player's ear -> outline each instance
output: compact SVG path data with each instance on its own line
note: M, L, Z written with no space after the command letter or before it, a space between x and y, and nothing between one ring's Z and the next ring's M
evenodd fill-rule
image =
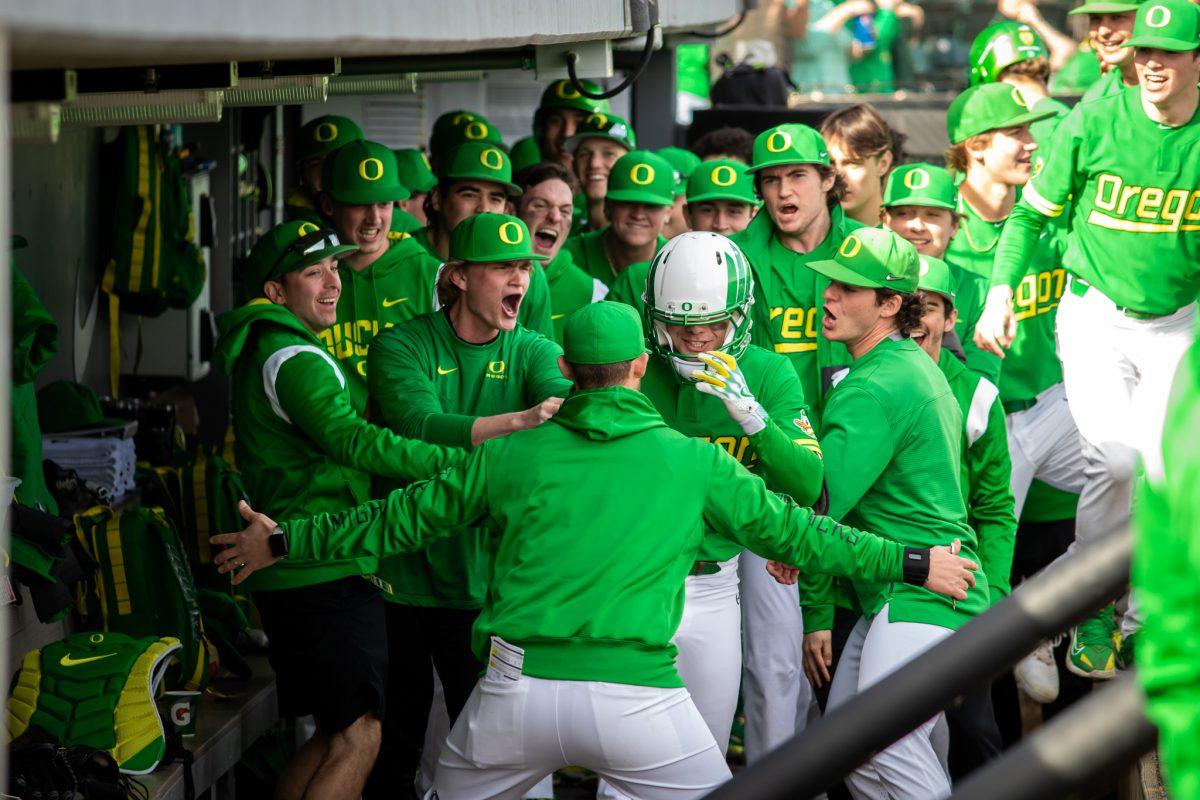
M321 192L318 196L319 202L321 206L322 212L327 218L332 218L334 210L334 205L332 200L328 194Z
M639 382L644 376L646 372L648 363L648 354L643 353L631 362L630 377L635 381Z
M574 382L574 376L569 362L561 354L557 359L559 370L565 378Z

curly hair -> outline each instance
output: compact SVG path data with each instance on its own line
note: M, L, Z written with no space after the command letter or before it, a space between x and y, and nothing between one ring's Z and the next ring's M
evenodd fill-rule
M945 150L944 157L947 167L950 171L965 175L970 165L970 151L986 149L991 143L994 136L994 131L987 131L975 135L958 144L954 144Z
M739 127L725 126L706 133L695 141L691 147L692 151L703 160L725 156L741 161L747 165L751 164L753 157L754 136L744 129Z
M901 305L895 317L896 327L900 334L906 338L910 336L912 332L919 328L924 311L924 301L919 292L903 293L888 289L875 289L876 305L881 305L893 296L900 297Z
M1021 75L1044 82L1048 81L1050 74L1050 67L1049 60L1045 57L1038 57L1033 59L1017 62L1006 67L1000 72L1000 79L1009 74Z

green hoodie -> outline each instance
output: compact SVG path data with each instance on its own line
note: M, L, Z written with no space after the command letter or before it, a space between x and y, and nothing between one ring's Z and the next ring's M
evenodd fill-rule
M492 582L474 632L475 651L486 661L491 635L524 649L524 674L545 679L598 681L664 687L683 687L674 663L676 648L670 643L682 615L684 584L708 528L769 558L866 580L895 581L902 579L902 546L837 524L773 493L721 448L671 430L643 394L621 386L573 393L553 419L539 427L490 441L474 451L464 465L355 509L285 524L293 554L299 557L338 558L365 552L380 557L421 547L483 516L499 527Z
M358 272L345 263L340 270L342 285L335 324L318 335L330 354L337 359L349 381L353 406L361 415L368 408L367 357L371 343L381 331L433 309L434 287L440 262L430 257L410 235L396 241L371 265Z
M14 262L11 269L12 285L12 376L11 391L12 439L12 476L23 481L16 491L17 502L58 514L57 505L45 482L42 466L42 446L34 380L58 350L58 327Z
M1159 729L1161 751L1172 798L1200 798L1200 664L1195 657L1200 640L1200 509L1200 449L1195 445L1200 424L1200 345L1194 344L1179 366L1174 381L1162 439L1161 452L1146 455L1146 483L1135 506L1135 546L1132 581L1144 620L1137 647L1137 678L1145 694L1147 714Z
M217 366L232 376L232 409L236 457L253 508L277 520L340 510L370 499L367 472L410 480L426 477L461 459L461 452L399 437L364 421L352 408L350 387L343 372L317 339L287 308L260 298L219 317L221 336L216 355ZM252 590L285 589L322 583L348 576L374 573L378 560L362 556L352 558L290 561L281 569L252 575L245 585Z
M584 306L604 299L608 291L603 282L592 277L575 265L569 252L563 246L555 258L543 266L550 294L551 316L553 324L555 341L561 345L563 329L567 317L574 311Z
M554 327L551 317L551 300L547 277L542 270L535 269L531 272L529 287L520 305L518 313L518 322L525 328L539 333L548 338L554 338ZM421 228L411 233L414 242L420 245L429 256L441 263L443 260L428 236L428 228Z
M845 216L839 206L830 211L831 223L827 236L812 252L801 254L786 248L779 240L769 213L761 210L745 229L729 237L743 249L751 265L754 283L752 343L788 357L797 373L819 430L825 396L833 374L850 365L851 359L844 346L826 339L821 332L823 302L822 295L830 281L807 267L810 262L832 258L847 234L863 225Z

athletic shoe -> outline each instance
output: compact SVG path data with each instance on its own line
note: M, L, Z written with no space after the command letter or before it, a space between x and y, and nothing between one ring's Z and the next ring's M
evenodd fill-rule
M1109 605L1071 631L1070 645L1065 664L1068 670L1079 676L1095 680L1109 680L1116 675L1116 655L1120 646L1120 635L1113 619L1113 606Z
M1059 677L1052 646L1049 641L1043 640L1034 651L1022 659L1014 668L1014 676L1018 685L1030 699L1040 704L1054 703L1059 694Z
M1139 637L1138 630L1123 637L1118 654L1118 665L1119 669L1124 670L1132 669L1135 665L1135 659L1136 643Z

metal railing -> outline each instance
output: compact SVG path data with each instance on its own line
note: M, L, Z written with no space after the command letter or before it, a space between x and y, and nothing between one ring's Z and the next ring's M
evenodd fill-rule
M710 800L791 800L818 795L868 759L947 707L955 697L983 687L1045 640L1077 624L1118 595L1129 580L1132 540L1128 530L1120 530L1078 550L1022 584L1010 596L886 678L862 692L706 796ZM1033 795L1004 794L986 797L1024 797Z

